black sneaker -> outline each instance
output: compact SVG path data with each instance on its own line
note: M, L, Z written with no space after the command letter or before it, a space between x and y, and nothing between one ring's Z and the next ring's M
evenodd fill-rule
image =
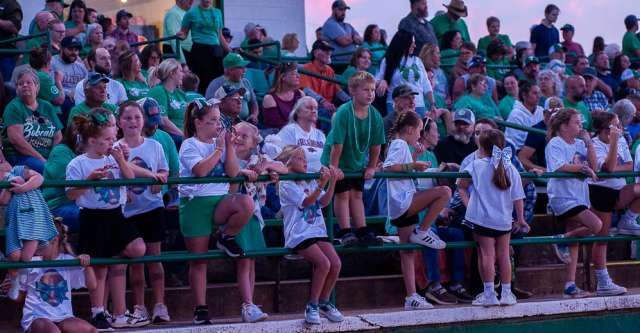
M425 296L424 297L429 301L436 304L443 305L450 305L457 304L458 300L456 296L450 293L448 293L446 289L440 285L437 286L432 282L426 289L424 292Z
M340 242L338 243L344 247L350 247L355 245L359 242L358 237L356 237L355 233L351 232L347 232L340 238Z
M241 257L245 255L244 250L238 245L233 236L221 235L218 239L217 244L217 248L224 251L227 255L234 258Z
M100 312L91 318L90 322L99 332L112 331L113 331L113 329L110 324L104 312Z
M449 293L450 293L456 297L459 303L463 303L470 304L474 299L474 297L468 293L464 287L460 287L456 289L455 290L451 288L448 289Z
M358 244L361 246L367 247L374 246L378 246L382 245L382 240L378 239L373 231L369 230L366 230L358 236Z
M193 323L197 325L208 325L212 324L209 317L209 312L207 306L197 306L194 312L194 316Z

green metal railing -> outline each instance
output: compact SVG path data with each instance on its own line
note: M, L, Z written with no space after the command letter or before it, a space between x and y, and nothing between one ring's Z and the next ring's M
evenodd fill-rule
M165 42L174 41L175 39L175 47L171 45L173 53L167 54L162 53L164 58L171 58L180 59L180 44L181 40L178 36L174 35L175 36L171 36L144 41L132 43L131 42L130 47L134 47L145 46L151 44L157 44Z
M2 40L0 41L0 45L10 44L16 42L22 41L29 40L42 37L46 37L46 41L45 43L48 47L51 52L51 39L49 31L39 33L31 35L20 36L13 38ZM0 54L9 55L14 55L27 54L31 52L31 49L14 49L0 48Z
M525 131L529 133L539 134L544 135L546 135L546 131L539 129L525 126L509 122L497 119L493 119L498 125L515 129Z

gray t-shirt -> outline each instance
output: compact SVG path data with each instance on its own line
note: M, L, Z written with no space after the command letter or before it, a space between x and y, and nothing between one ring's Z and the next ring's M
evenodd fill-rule
M344 22L339 22L332 16L327 19L327 20L322 27L322 38L328 42L335 50L334 51L335 53L346 52L352 52L356 50L357 46L355 43L353 43L347 46L340 46L336 41L337 38L345 36L359 35L353 26L348 23ZM335 60L344 61L349 61L352 55L347 55L345 56L339 56L335 57Z
M88 72L83 63L78 60L73 63L66 63L61 59L60 55L57 55L52 58L52 72L60 71L64 74L62 82L63 89L66 95L73 96L77 84L88 76Z

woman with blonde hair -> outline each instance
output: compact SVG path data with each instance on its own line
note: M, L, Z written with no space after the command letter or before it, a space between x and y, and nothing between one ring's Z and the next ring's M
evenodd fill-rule
M186 97L183 91L179 88L181 84L183 76L183 72L181 64L176 59L165 59L156 69L155 73L160 83L149 90L148 96L154 98L159 104L162 117L160 128L169 133L177 144L182 141L183 134L182 129L186 103Z
M422 61L426 70L432 72L435 80L432 84L433 88L434 96L438 96L450 104L450 99L448 87L448 81L447 76L440 66L441 66L441 59L440 50L438 46L434 44L425 44L419 53L419 57Z
M281 53L283 57L291 57L295 56L295 52L298 48L300 43L298 37L299 36L295 33L288 33L283 36L282 43L282 53Z

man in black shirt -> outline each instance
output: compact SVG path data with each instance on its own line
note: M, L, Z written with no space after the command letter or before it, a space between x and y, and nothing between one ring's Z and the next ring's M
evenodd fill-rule
M23 15L20 4L15 0L0 0L0 40L4 40L16 37L21 28L21 24L23 17ZM0 72L5 80L9 80L15 66L15 55L2 55L0 58ZM16 47L15 43L8 44L4 44L0 45L0 48L4 48L15 49Z
M435 148L435 154L439 163L454 163L459 165L465 157L477 150L477 146L472 138L474 129L475 117L472 111L466 108L462 108L454 112L453 118L455 130L453 133L440 141Z

